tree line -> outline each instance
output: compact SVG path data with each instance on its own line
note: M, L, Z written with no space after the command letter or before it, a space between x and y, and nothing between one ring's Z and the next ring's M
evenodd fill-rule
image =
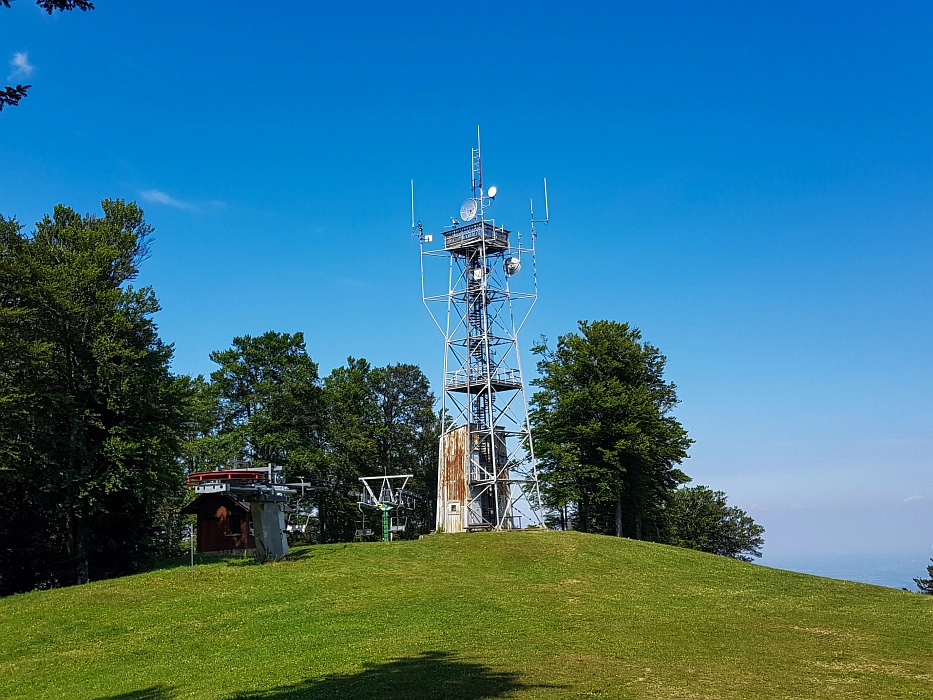
M0 217L0 495L0 593L73 584L136 571L161 555L176 554L183 534L178 512L190 495L184 486L185 474L244 462L283 465L288 476L323 486L315 495L316 526L307 533L307 541L330 542L351 539L357 511L358 476L403 472L415 474L410 487L420 497L411 518L413 531L426 531L433 523L433 495L436 491L438 418L427 379L418 367L402 363L378 368L354 357L322 378L307 352L303 335L273 332L235 338L230 348L210 354L217 368L208 378L173 374L169 366L174 348L160 340L152 316L160 309L152 288L132 286L148 253L151 230L138 206L119 200L103 200L103 216L83 215L60 205L28 235L16 220Z
M303 334L275 332L235 337L230 347L210 354L216 369L207 376L176 375L170 369L173 347L160 339L153 317L160 307L152 288L133 286L153 234L137 204L104 199L102 216L78 213L60 204L28 234L17 220L0 217L0 494L0 593L73 584L137 571L158 557L176 554L184 532L178 511L193 496L184 486L186 474L234 465L271 463L283 467L289 480L303 480L316 487L304 504L314 521L301 538L306 543L347 541L354 537L360 476L410 472L417 506L409 517L409 536L430 531L434 524L440 418L427 377L415 364L376 366L354 356L323 377L309 354ZM540 358L531 415L548 525L670 543L740 558L760 555L762 529L741 510L727 505L724 493L682 486L690 480L680 468L692 441L671 412L677 402L676 387L663 378L666 359L627 324L599 321L580 324L579 332L561 336L552 351L544 341L535 348Z
M656 541L746 560L761 556L764 529L738 507L728 505L725 493L703 486L685 487L691 480L680 468L693 441L672 412L678 401L675 385L663 378L667 359L657 348L643 340L639 330L624 323L602 320L579 323L578 332L561 335L552 349L545 338L532 349L539 358L531 415L535 448L550 526Z
M314 525L302 539L309 544L352 540L360 512L356 504L360 477L402 473L414 475L408 486L417 499L411 518L411 534L427 532L432 525L436 492L439 420L434 410L435 397L423 372L415 365L399 363L375 368L364 359L348 358L347 363L320 379L317 365L308 355L302 333L269 332L257 337L235 337L231 348L211 353L211 360L219 366L207 379L201 376L189 380L193 419L181 448L185 472L206 471L238 464L272 464L282 467L289 480L305 480L315 489L303 505L307 512L314 512Z

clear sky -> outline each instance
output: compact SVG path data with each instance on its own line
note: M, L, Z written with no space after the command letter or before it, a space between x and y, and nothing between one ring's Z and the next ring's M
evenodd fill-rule
M767 529L764 564L812 569L846 559L838 574L866 578L856 568L869 565L920 575L933 550L933 404L931 284L933 200L933 5L926 3L343 3L96 0L97 10L47 16L29 0L0 9L0 49L8 81L35 85L21 105L0 113L0 212L30 225L60 201L82 211L97 211L103 197L136 199L156 229L153 253L142 274L161 299L160 334L175 345L177 372L208 373L208 351L227 347L235 334L302 330L323 374L352 354L378 363L414 362L439 384L443 342L421 304L418 251L409 234L409 179L415 180L418 214L429 230L439 230L469 193L469 152L481 123L486 181L499 187L495 215L510 228L527 231L527 202L549 178L551 224L539 238L540 300L521 342L526 353L539 333L554 339L581 319L609 318L634 324L669 357L668 376L681 388L678 415L696 442L684 469L698 482L723 490Z

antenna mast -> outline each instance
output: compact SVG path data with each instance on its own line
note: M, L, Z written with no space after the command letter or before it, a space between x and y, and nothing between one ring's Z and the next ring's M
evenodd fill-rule
M510 242L510 232L485 215L497 195L496 187L484 188L480 134L477 128L477 146L472 149L471 168L472 197L464 201L450 228L442 231L443 247L432 246L433 236L424 234L418 222L417 233L421 246L423 300L445 339L444 373L437 512L437 530L449 532L517 529L527 525L543 525L539 484L533 447L517 336L537 298L534 221L532 225L531 247L523 248L520 233ZM519 278L523 254L532 258L533 273ZM427 287L446 282L446 292L428 293Z

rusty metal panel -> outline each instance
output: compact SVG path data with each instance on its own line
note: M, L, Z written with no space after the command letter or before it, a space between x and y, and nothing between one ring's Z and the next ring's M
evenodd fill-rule
M464 425L458 427L442 436L440 443L437 527L447 532L460 532L464 530L463 520L468 498L467 477L467 465L469 454L469 435L468 426Z

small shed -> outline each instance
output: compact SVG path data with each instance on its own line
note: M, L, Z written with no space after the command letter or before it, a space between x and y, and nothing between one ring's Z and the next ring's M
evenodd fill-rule
M181 511L182 514L192 514L197 516L197 552L204 554L221 554L252 555L255 550L255 541L251 531L251 517L249 503L242 502L224 494L201 494Z

